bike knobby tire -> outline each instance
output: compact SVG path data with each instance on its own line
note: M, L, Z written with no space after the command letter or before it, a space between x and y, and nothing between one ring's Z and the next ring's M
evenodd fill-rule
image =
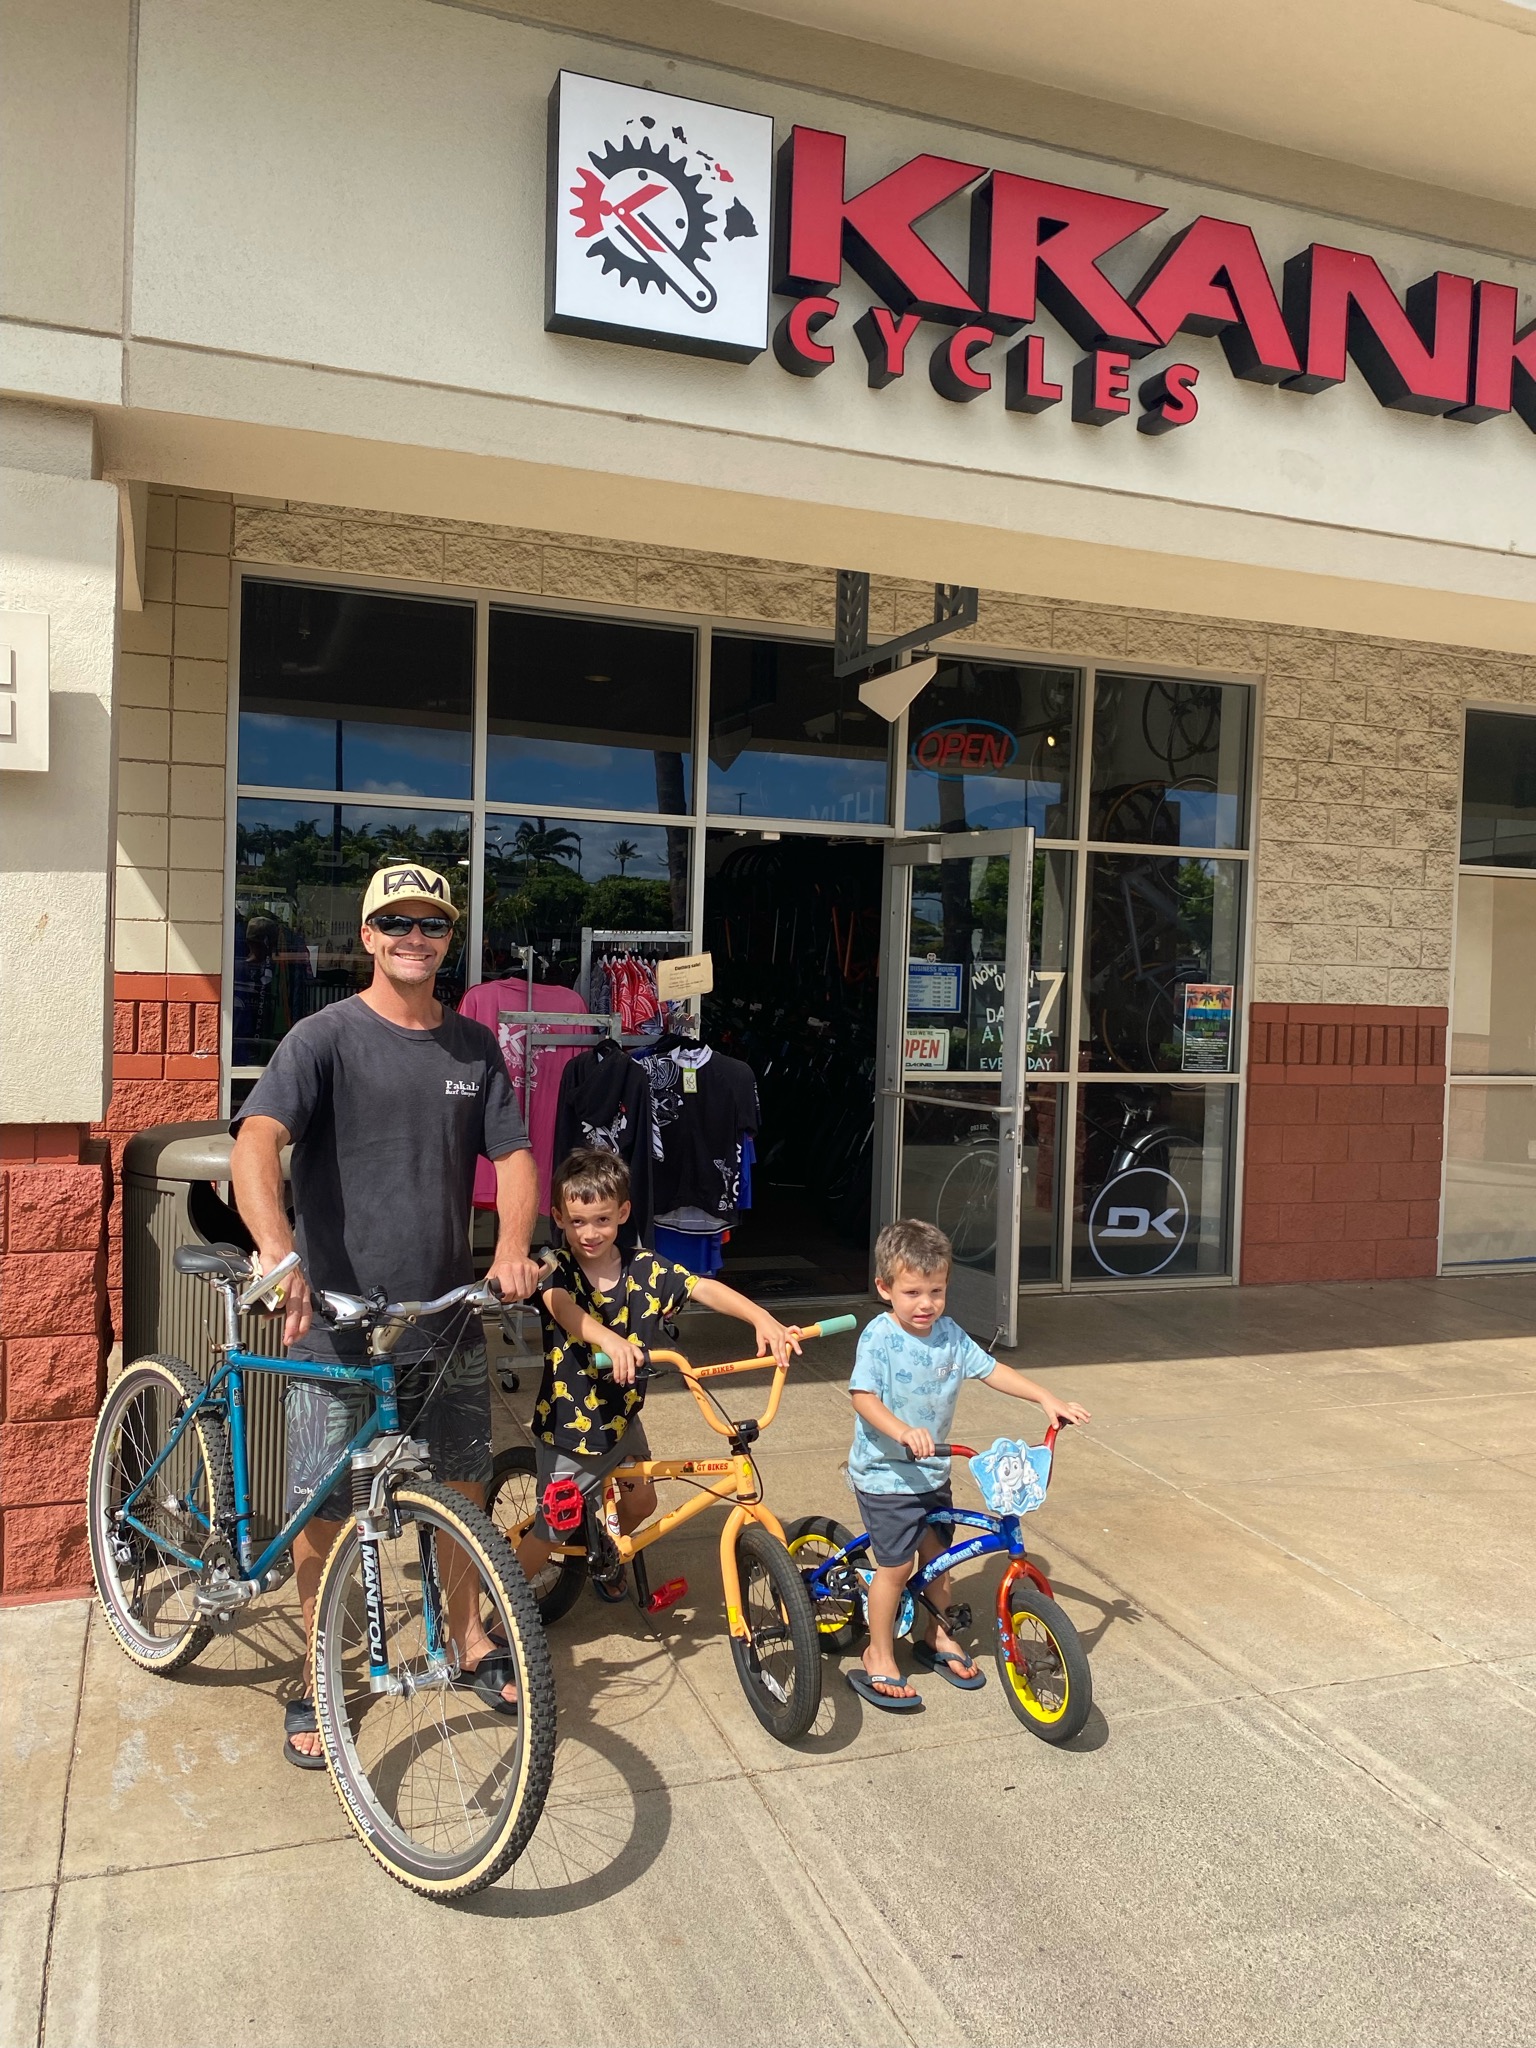
M539 1510L535 1452L528 1446L513 1446L496 1455L485 1512L511 1544L515 1528ZM588 1575L585 1556L572 1558L554 1557L530 1584L541 1618L546 1627L562 1618L578 1600Z
M1014 1652L1010 1658L999 1630L996 1660L1006 1700L1019 1720L1034 1734L1053 1744L1065 1743L1082 1730L1092 1706L1091 1668L1074 1625L1057 1602L1040 1592L1029 1580L1020 1577L1008 1590L1014 1634Z
M781 1742L792 1742L808 1731L819 1709L821 1696L820 1642L815 1609L799 1570L782 1543L765 1528L749 1520L741 1529L736 1540L735 1559L741 1583L742 1614L749 1632L746 1639L733 1634L729 1640L737 1674L754 1712L768 1732Z
M826 1590L819 1599L811 1593L821 1650L841 1654L852 1646L864 1626L862 1584L852 1565L842 1565L830 1579ZM854 1540L853 1533L831 1517L813 1516L798 1520L785 1528L786 1546L810 1593L810 1578Z
M133 1512L139 1528L129 1528L119 1512L171 1438L202 1384L182 1360L157 1353L134 1361L112 1386L97 1418L86 1481L88 1536L95 1587L109 1627L120 1649L140 1667L166 1676L191 1664L210 1640L213 1629L197 1615L193 1597L200 1573L163 1546L171 1543L188 1556L200 1557L211 1536L231 1528L235 1509L227 1434L222 1417L208 1409L193 1416Z
M311 1653L313 1696L323 1748L343 1810L370 1854L400 1883L438 1901L464 1897L496 1881L522 1853L538 1822L550 1784L555 1744L555 1696L547 1645L532 1594L503 1535L463 1496L432 1480L410 1479L397 1484L390 1496L389 1534L375 1546L386 1633L387 1678L374 1691L366 1616L365 1547L355 1522L347 1525L325 1562L317 1595ZM459 1647L450 1626L477 1598L483 1625L504 1639L520 1706L515 1717L496 1712L462 1677L445 1678L444 1665L459 1673ZM454 1602L466 1561L478 1584ZM437 1584L436 1620L429 1620L423 1588Z

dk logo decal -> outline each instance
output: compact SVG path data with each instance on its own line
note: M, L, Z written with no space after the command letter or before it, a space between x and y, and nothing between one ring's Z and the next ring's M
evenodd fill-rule
M562 71L551 97L547 329L748 361L766 347L773 130L770 118Z

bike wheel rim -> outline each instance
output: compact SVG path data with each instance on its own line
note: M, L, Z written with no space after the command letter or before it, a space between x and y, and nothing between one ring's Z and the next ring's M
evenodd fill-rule
M383 1837L392 1859L426 1876L454 1874L473 1850L497 1838L519 1793L525 1768L523 1719L498 1715L469 1691L434 1684L410 1696L369 1691L360 1542L350 1533L341 1629L326 1631L317 1652L318 1676L327 1701L327 1728L340 1753L343 1795L376 1836ZM420 1526L430 1527L439 1546L458 1545L451 1526L415 1505L401 1521L401 1534L379 1545L392 1677L415 1676L427 1663L418 1574L408 1568ZM517 1640L511 1619L486 1583L483 1568L475 1559L482 1615L489 1606L512 1644ZM527 1674L513 1650L519 1694L526 1696ZM365 1814L355 1793L364 1784L371 1795Z
M742 1611L749 1631L751 1652L756 1664L752 1674L755 1683L781 1706L793 1700L798 1671L789 1616L781 1601L767 1568L755 1560L746 1561L742 1574Z
M98 1577L113 1622L143 1658L169 1657L199 1623L192 1593L200 1573L156 1548L152 1539L124 1527L117 1513L173 1430L181 1396L170 1384L150 1379L129 1398L126 1389L116 1412L105 1418L90 1511ZM208 1483L201 1436L192 1426L152 1484L154 1498L135 1503L135 1519L154 1529L167 1522L162 1534L185 1550L201 1549L208 1537ZM143 1623L145 1567L152 1556L164 1587L155 1608L166 1616L167 1633ZM124 1580L119 1545L132 1549L140 1589L132 1593ZM201 1502L201 1527L191 1511L179 1514L168 1505L172 1498ZM152 1421L144 1411L151 1402L160 1411Z
M1071 1691L1066 1662L1053 1631L1041 1617L1023 1610L1012 1613L1013 1647L1008 1658L1008 1679L1017 1699L1031 1718L1049 1726L1060 1722L1067 1714ZM1047 1659L1041 1654L1048 1651L1054 1688L1059 1690L1059 1697L1043 1697L1037 1678L1048 1670Z

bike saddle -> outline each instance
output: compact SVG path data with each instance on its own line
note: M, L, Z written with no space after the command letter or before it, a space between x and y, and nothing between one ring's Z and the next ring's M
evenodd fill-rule
M177 1272L185 1275L238 1283L250 1277L253 1269L249 1257L231 1244L218 1244L210 1246L179 1246L173 1251L173 1264Z

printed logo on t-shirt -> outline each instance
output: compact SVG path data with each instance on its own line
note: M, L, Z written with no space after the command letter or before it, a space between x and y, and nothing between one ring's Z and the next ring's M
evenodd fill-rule
M470 1080L458 1080L450 1078L445 1080L445 1094L453 1096L477 1096L479 1092L479 1082Z

